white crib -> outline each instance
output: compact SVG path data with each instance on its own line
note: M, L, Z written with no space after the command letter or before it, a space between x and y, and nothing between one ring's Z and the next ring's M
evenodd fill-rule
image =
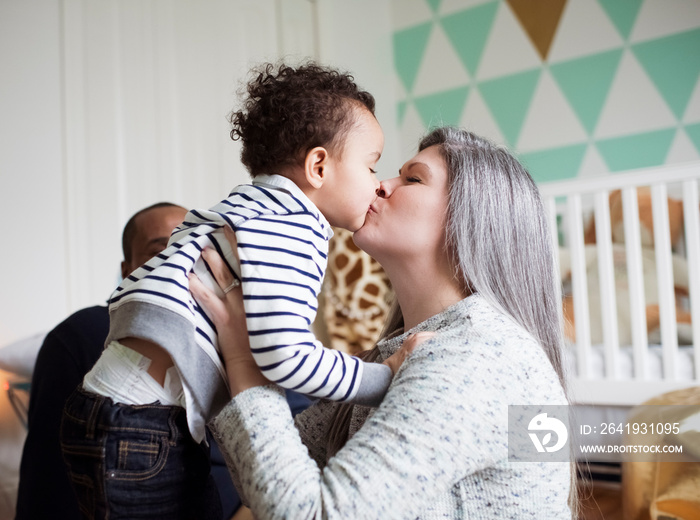
M700 179L700 161L684 164L632 171L599 178L574 180L541 184L540 189L549 212L553 243L557 251L562 240L570 259L575 325L575 342L566 348L572 372L570 376L572 396L576 403L593 405L632 406L665 392L700 384L700 208L698 186ZM660 345L650 344L647 332L637 191L642 185L651 187L660 328ZM688 300L691 317L692 345L678 346L672 256L667 198L670 194L683 200L684 238L673 254L682 254L688 262ZM618 338L617 307L620 303L616 295L609 204L610 192L620 189L622 194L626 265L629 284L629 310L632 345L621 345ZM600 282L602 341L600 345L591 343L584 225L591 214L595 215L597 270Z

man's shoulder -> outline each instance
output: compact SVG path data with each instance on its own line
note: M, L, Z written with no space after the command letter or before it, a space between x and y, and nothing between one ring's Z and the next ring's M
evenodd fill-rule
M109 314L106 306L93 306L76 311L55 327L45 337L38 353L35 371L45 369L53 369L57 366L67 366L70 360L86 372L98 358L102 351L109 329Z
M102 336L106 337L109 327L109 315L107 306L93 306L78 310L72 314L50 331L48 335L55 335L59 336L74 335L95 337L96 336Z
M59 326L65 323L81 323L85 321L89 321L105 319L109 320L108 307L105 305L97 305L95 306L87 307L76 311L64 320Z

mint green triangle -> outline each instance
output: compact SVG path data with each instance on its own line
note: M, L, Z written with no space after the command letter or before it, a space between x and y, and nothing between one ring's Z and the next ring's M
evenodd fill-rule
M576 177L580 168L587 147L587 143L583 143L568 146L526 153L519 154L519 158L526 167L536 183L567 179Z
M428 22L423 24L395 32L393 36L394 61L397 72L407 92L411 93L425 51L432 26L432 22Z
M442 0L426 0L431 9L436 14L438 10Z
M700 74L700 28L689 31L633 45L632 50L678 119L681 120Z
M441 19L442 25L457 54L471 75L475 76L498 6L498 2L492 2L446 16Z
M700 123L696 123L694 124L685 126L685 130L687 134L695 146L698 152L700 153Z
M662 165L664 163L676 132L675 128L666 129L639 134L596 141L597 148L611 171L618 171Z
M551 65L550 70L576 114L589 134L593 133L609 91L622 55L622 48Z
M459 124L469 91L469 87L462 87L450 90L414 99L415 106L426 128L445 125L457 126Z
M407 107L407 101L400 101L397 105L397 121L399 126L401 126L403 122L405 115Z
M538 68L533 70L484 82L479 84L479 89L482 95L508 143L512 146L516 144L542 69Z
M607 14L610 19L624 39L628 39L642 3L642 0L597 0Z

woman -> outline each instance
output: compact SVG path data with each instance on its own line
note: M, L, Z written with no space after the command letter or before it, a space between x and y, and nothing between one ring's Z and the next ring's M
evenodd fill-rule
M396 293L396 304L385 335L370 355L379 362L388 359L408 337L407 351L424 339L413 333L435 333L401 364L381 405L376 409L322 401L297 418L296 429L281 392L262 377L247 348L247 338L234 335L244 317L240 293L231 292L222 301L195 282L192 290L217 323L233 399L213 421L215 433L240 491L257 518L571 518L567 500L570 490L570 465L559 463L512 463L508 461L508 404L559 405L567 403L561 360L561 333L553 258L543 207L537 189L528 173L508 152L471 133L455 128L438 128L421 141L418 154L401 168L399 177L383 181L362 228L354 234L356 244L382 263ZM222 288L232 281L214 252L206 253Z

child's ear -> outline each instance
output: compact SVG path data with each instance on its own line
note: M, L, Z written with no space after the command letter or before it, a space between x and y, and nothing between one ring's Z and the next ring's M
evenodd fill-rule
M329 155L327 150L323 147L315 147L307 153L304 163L304 168L305 178L309 185L316 189L320 189L327 178L327 171Z

